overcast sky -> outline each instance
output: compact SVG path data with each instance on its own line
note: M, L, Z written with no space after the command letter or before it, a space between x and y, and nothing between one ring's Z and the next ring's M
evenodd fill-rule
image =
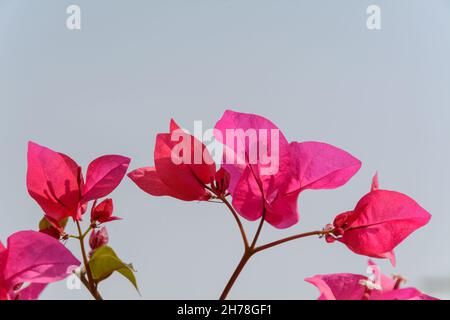
M153 150L156 133L166 131L171 117L191 131L195 120L203 120L205 128L213 126L226 108L263 115L274 121L291 141L317 140L331 143L350 152L363 162L363 168L346 186L336 190L303 192L299 201L301 220L297 226L281 231L266 225L261 240L265 242L296 233L321 228L340 212L352 209L359 198L369 190L371 176L378 170L382 188L402 191L416 200L434 216L428 225L411 236L396 249L398 265L395 271L385 260L379 263L386 273L401 273L414 285L432 295L450 298L450 92L450 2L446 0L348 1L255 0L125 1L0 0L0 167L3 171L0 187L0 237L3 241L16 230L35 229L43 213L27 193L25 181L27 140L31 140L68 154L84 167L97 156L114 153L130 156L132 169L153 164ZM242 254L241 239L232 217L223 205L208 203L187 203L168 198L155 198L140 191L128 178L114 192L115 214L125 219L108 225L112 245L123 260L134 263L143 299L168 298L217 299ZM318 291L302 279L318 273L350 272L365 274L367 258L354 254L338 243L330 245L311 237L260 254L250 261L230 294L230 298L315 299ZM105 298L141 299L123 277L114 276L99 287ZM63 282L49 286L41 298L73 299L90 298L86 290L69 290ZM82 11L81 30L71 31L66 28L66 9L69 4L78 4ZM366 28L366 9L372 3L381 7L382 30L371 31ZM80 257L77 245L69 241L68 246ZM245 223L249 230L255 230L255 223Z

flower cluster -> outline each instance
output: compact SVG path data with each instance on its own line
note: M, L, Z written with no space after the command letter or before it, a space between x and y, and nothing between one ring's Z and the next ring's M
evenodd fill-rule
M427 295L412 287L401 288L401 285L406 281L403 277L396 275L392 277L387 276L379 272L378 266L369 259L369 269L373 271L371 277L348 273L344 273L324 275L317 275L313 277L304 279L318 288L320 292L319 300L438 300L435 298Z
M336 189L346 184L361 168L361 161L346 151L324 142L290 142L275 124L261 116L227 110L215 125L213 136L220 147L219 160L213 155L212 148L180 127L174 120L170 121L169 132L157 134L154 152L154 165L133 170L127 176L141 189L152 196L167 196L184 201L204 201L224 203L237 223L243 242L245 252L219 298L225 299L247 263L255 254L290 241L311 236L322 238L328 243L340 242L357 254L374 258L388 259L395 265L394 249L412 233L429 222L431 215L411 198L401 192L380 189L377 174L373 178L371 190L359 200L353 210L331 216L323 228L298 234L265 244L258 243L265 222L278 229L290 228L299 223L298 199L304 190ZM113 214L113 200L107 197L115 190L127 173L130 159L120 155L105 155L91 161L84 175L82 168L68 156L31 142L28 146L27 188L30 195L42 209L43 216L39 224L39 231L22 231L9 236L6 247L0 243L0 299L36 299L47 284L63 279L70 275L76 275L95 299L102 299L98 285L115 272L122 274L138 289L132 266L122 261L108 244L109 235L105 224L121 219ZM317 287L321 293L319 298L328 300L433 299L414 288L401 288L403 277L390 278L378 272L375 278L352 274L318 275L305 280ZM82 263L62 244L72 239L79 241ZM259 222L254 236L250 240L240 218ZM75 234L69 233L70 221L75 227ZM90 205L90 217L84 218ZM378 269L373 262L369 261L369 266ZM86 238L90 248L89 252L85 246ZM84 219L89 222L83 229Z
M330 243L337 241L343 243L354 253L376 258L387 258L395 265L394 248L412 233L430 220L430 214L411 198L399 192L379 189L377 174L373 179L371 191L360 199L354 210L336 215L332 224L328 224L321 230L299 234L263 245L256 246L264 222L281 229L291 227L299 222L298 201L299 195L306 190L335 189L347 183L361 169L361 162L351 154L335 146L321 142L289 142L276 125L269 120L261 116L227 110L215 126L214 136L223 146L223 160L218 172L207 147L187 132L177 134L174 140L174 132L181 129L172 119L169 132L157 135L154 152L155 166L137 169L127 174L142 190L154 196L169 196L185 201L218 199L226 204L236 219L244 242L244 255L220 297L225 298L245 265L254 254L285 242L316 234ZM253 240L249 241L239 216L250 221L259 220L259 226ZM266 170L274 164L267 162L268 157L276 162L276 170ZM202 161L192 161L198 150ZM345 278L336 278L336 282L347 282ZM267 153L259 152L264 149L272 151Z
M36 299L47 284L63 279L70 275L77 276L96 299L102 299L98 289L98 284L116 271L124 275L136 286L136 281L130 266L122 262L108 245L108 235L104 223L120 219L113 216L113 199L106 199L97 205L97 200L106 197L119 185L126 173L130 162L129 158L117 155L106 155L93 160L88 166L85 180L80 166L68 156L29 141L28 148L27 188L31 197L36 201L43 211L43 217L39 224L39 231L24 231L13 234L8 239L6 249L0 244L0 299ZM79 240L83 264L81 268L80 262L62 243L70 239ZM90 222L86 230L82 230L81 222L90 202L92 202ZM77 234L73 235L66 232L70 220L76 225ZM92 252L87 253L84 242L90 232L89 242Z

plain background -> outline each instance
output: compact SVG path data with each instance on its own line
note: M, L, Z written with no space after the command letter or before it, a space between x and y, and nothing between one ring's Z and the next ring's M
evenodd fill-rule
M290 140L316 140L331 143L350 152L364 162L361 171L344 187L329 191L307 191L300 196L301 221L297 226L281 231L266 225L263 231L262 242L301 232L315 230L332 221L334 215L353 208L359 198L369 190L371 176L378 170L382 187L403 192L414 198L434 216L431 221L397 248L397 269L380 260L383 272L400 273L409 279L409 284L442 298L450 298L450 128L450 2L446 0L347 1L203 0L178 1L46 0L36 1L0 0L0 169L0 237L3 241L16 230L35 229L43 212L28 195L25 184L27 140L32 140L70 155L84 167L97 156L114 153L132 157L131 169L153 164L153 148L156 133L166 131L172 116L185 128L192 129L194 120L203 120L205 126L213 126L227 108L264 115L276 123ZM140 191L128 178L114 191L115 213L125 220L109 224L111 243L123 260L135 264L142 297L121 276L114 276L100 286L101 292L107 298L140 299L171 298L216 299L242 254L241 239L233 219L224 206L210 203L187 203L168 198L154 198ZM339 243L330 245L314 237L287 244L261 254L251 260L230 294L230 298L316 299L318 291L302 279L318 273L350 272L365 274L367 257L355 255ZM85 290L68 290L64 281L50 286L41 297L48 299L69 299L90 298ZM66 6L77 3L82 9L82 30L73 32L66 28ZM366 7L372 4L381 6L382 30L371 31L366 28ZM80 257L76 244L69 241L68 245ZM255 230L255 223L245 223L249 230Z

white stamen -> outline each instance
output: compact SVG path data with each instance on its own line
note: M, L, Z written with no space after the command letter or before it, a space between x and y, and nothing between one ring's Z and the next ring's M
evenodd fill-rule
M375 283L370 280L366 279L368 280L361 279L358 283L366 287L370 290L380 290L381 292L382 288L381 285Z

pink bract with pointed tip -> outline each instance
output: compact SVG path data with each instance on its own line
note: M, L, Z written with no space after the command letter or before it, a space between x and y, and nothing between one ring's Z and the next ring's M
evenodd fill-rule
M346 212L336 216L333 224L335 228L340 230L340 234L338 240L346 245L349 249L358 254L364 255L377 258L388 258L395 266L395 256L392 250L414 231L428 223L431 217L431 215L411 198L399 192L378 189L372 187L374 189L364 196L358 203L353 211ZM373 181L372 186L378 184Z
M361 300L365 292L365 288L360 283L361 280L367 280L365 276L347 273L340 273L342 274L321 275L317 275L304 280L314 285L319 289L320 293L318 300Z
M69 216L76 217L81 198L80 188L84 185L81 173L81 169L74 160L65 155L39 145L33 142L29 142L28 147L28 157L27 186L29 194L33 197L47 215L57 221L59 221Z
M104 197L111 193L119 184L125 175L130 162L130 158L118 155L105 155L94 160L89 164L86 175L86 180L82 197L83 201L88 201Z
M208 200L210 196L205 187L214 178L216 171L215 164L205 145L191 135L185 132L171 119L170 126L170 133L161 133L157 135L154 155L155 167L147 167L136 169L128 174L129 178L139 187L144 191L155 196L170 196L185 201L204 200ZM190 154L183 154L177 151L178 146L185 143L190 147ZM195 155L202 155L201 159L197 159Z
M282 133L271 121L258 115L242 113L227 110L215 126L215 137L225 145L223 166L231 175L230 191L233 197L233 205L241 216L249 220L256 220L260 218L265 210L265 219L273 226L279 228L287 228L297 223L299 219L297 204L299 194L306 189L333 189L343 185L361 168L361 162L350 154L329 144L318 142L289 143ZM248 155L252 152L250 148L256 145L266 147L269 151L274 144L278 145L278 153L270 155L277 157L279 167L276 173L265 175L261 172L267 165L258 157L252 162ZM251 144L245 134L249 129L257 132L274 130L278 133L272 142L273 137L269 134L263 135L266 141L261 141L256 133L256 137L260 140ZM227 133L236 129L241 131L230 142L227 138ZM240 159L241 163L234 163L230 159ZM240 150L244 146L244 157Z
M318 288L320 292L319 300L439 300L427 295L414 288L400 288L401 281L389 277L381 273L376 280L370 279L366 276L347 273L338 273L340 274L318 275L304 279ZM373 262L369 261L369 266L379 269Z
M373 177L372 179L371 190L372 191L379 189L379 182L378 173L376 173Z
M107 244L108 244L109 240L109 235L105 226L98 230L92 230L89 240L89 244L92 250L94 250L98 248Z
M79 221L86 208L86 203L90 200L106 196L115 189L122 179L126 172L130 159L119 155L109 155L98 158L91 163L88 168L86 185L84 182L81 167L73 160L64 154L58 153L48 148L39 145L33 142L29 142L28 149L27 188L32 198L35 199L47 216L54 221L60 221L65 218L71 217Z
M53 238L45 234L34 231L22 231L12 234L8 239L6 248L0 244L0 299L36 299L46 284L61 280L68 276L80 263L65 246ZM31 284L23 289L19 288L25 283Z
M108 198L101 202L100 204L96 205L91 214L91 222L93 222L97 221L100 223L104 223L119 220L122 218L112 216L113 212L113 200Z

